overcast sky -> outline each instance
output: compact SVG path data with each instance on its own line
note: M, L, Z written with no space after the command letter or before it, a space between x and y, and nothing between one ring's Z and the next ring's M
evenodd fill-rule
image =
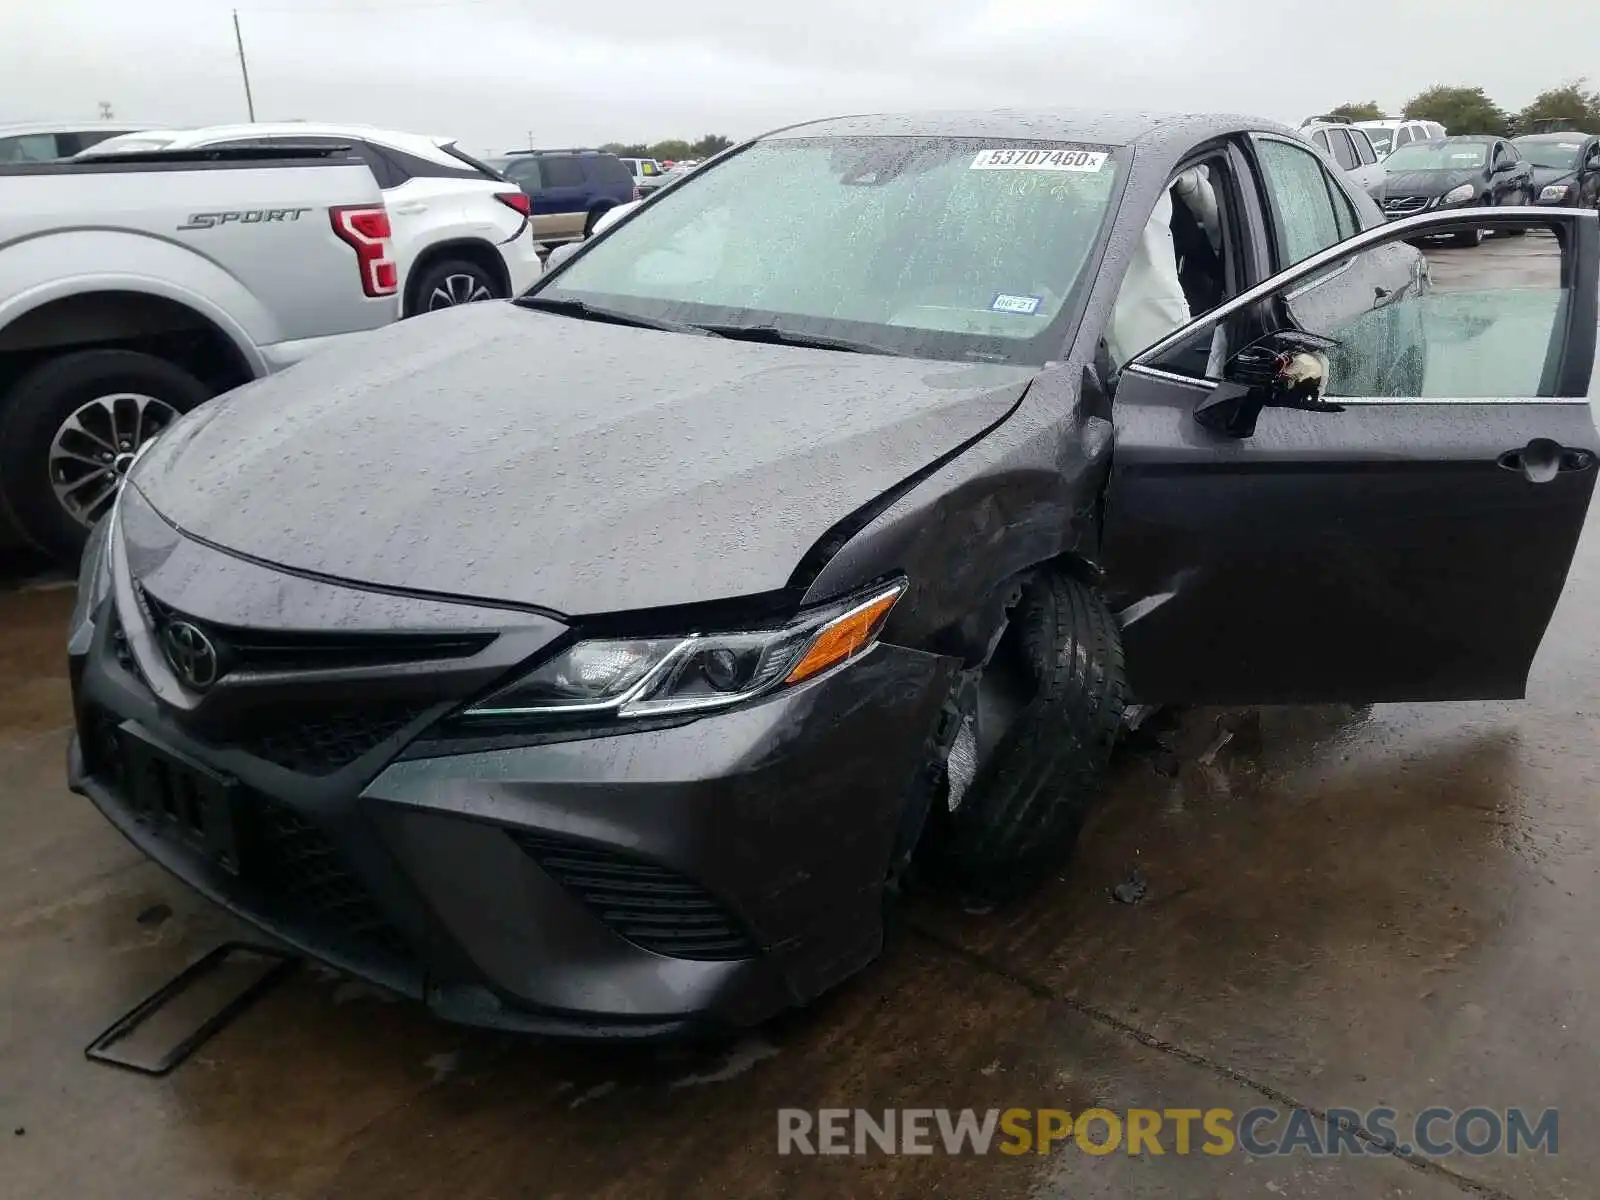
M1527 0L1510 8L1501 0L1350 0L1341 4L1280 0L543 0L238 0L258 118L357 121L455 137L471 149L637 140L720 132L737 138L783 123L836 113L917 108L1085 105L1250 112L1291 122L1342 101L1372 99L1394 111L1420 88L1438 82L1482 85L1504 106L1519 108L1538 91L1600 67L1600 6L1565 0ZM185 125L243 121L245 106L227 0L0 0L0 122L95 117L99 100L112 103L117 117Z

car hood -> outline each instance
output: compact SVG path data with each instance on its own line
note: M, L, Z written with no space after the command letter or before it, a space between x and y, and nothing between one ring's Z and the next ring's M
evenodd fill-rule
M964 364L758 344L606 325L491 302L404 321L320 353L294 368L234 391L175 424L139 461L131 480L158 513L190 536L290 570L384 587L539 606L569 615L622 611L765 593L782 588L806 551L835 524L905 478L996 424L1013 409L1035 370L1001 364Z
M1430 197L1440 196L1463 183L1482 183L1481 170L1441 170L1437 171L1420 171L1392 172L1386 175L1383 184L1383 193L1390 197L1407 196Z
M1539 188L1560 183L1572 183L1577 175L1575 169L1565 169L1557 167L1542 167L1534 166L1531 170L1532 183Z

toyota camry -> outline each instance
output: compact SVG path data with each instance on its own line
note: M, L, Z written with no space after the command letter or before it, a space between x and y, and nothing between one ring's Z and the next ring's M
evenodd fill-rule
M288 944L465 1022L570 1035L656 1036L757 1022L828 990L881 952L884 906L904 883L1006 900L1062 867L1093 798L1129 704L1518 698L1563 583L1594 484L1597 437L1586 396L1596 332L1597 218L1572 208L1432 213L1393 223L1293 131L1251 118L1072 112L841 118L784 129L728 150L563 257L528 294L395 325L200 407L144 450L84 555L69 648L77 713L69 779L136 846L194 888ZM1553 231L1546 288L1441 290L1409 240L1486 228Z

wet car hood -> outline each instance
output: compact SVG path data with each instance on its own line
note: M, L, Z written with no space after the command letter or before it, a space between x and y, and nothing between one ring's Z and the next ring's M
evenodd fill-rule
M1385 194L1392 197L1407 196L1430 197L1440 196L1463 183L1482 184L1482 172L1478 169L1463 170L1415 171L1390 173L1385 178L1383 186Z
M131 479L152 506L180 530L215 545L297 571L386 587L542 606L572 616L759 594L782 588L806 551L837 521L1006 416L1035 372L1030 367L942 362L776 346L607 325L489 303L401 322L321 352L299 366L227 394L175 425L139 461Z

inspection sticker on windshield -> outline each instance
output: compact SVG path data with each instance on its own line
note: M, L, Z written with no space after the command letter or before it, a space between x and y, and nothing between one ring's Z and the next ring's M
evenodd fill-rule
M1016 170L1039 171L1095 172L1102 169L1108 157L1106 152L1060 149L1053 150L1018 148L994 148L980 151L970 166L970 170Z
M1042 302L1042 297L1030 295L998 294L991 303L991 311L1022 315L1032 315L1037 313Z

